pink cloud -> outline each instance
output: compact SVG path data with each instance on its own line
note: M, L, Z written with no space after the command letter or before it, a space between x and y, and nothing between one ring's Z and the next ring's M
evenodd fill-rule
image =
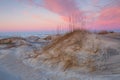
M44 2L40 3L42 2L37 2L34 0L17 0L20 1L25 2L23 1L28 2L29 2L29 3L38 7L43 7L51 11L60 15L69 15L75 12L76 11L80 10L79 9L77 5L76 0L41 0Z
M33 0L26 0L30 2L30 4L40 7L44 7L44 8L48 9L48 10L58 14L62 17L63 20L69 23L69 18L71 15L76 23L80 23L82 18L84 17L83 14L84 16L84 12L79 9L75 1L77 0L43 0L43 4L41 6L41 3L37 3ZM87 21L88 21L87 25L89 28L89 29L93 28L98 29L120 29L120 6L118 6L114 7L116 6L112 7L114 6L110 7L102 8L104 10L102 10L98 13L94 13L94 11L90 12L90 14L86 16L85 16ZM92 0L95 5L99 3L101 1L99 0ZM113 6L115 4L120 4L118 3L120 0L116 0L116 2L113 0L114 4L113 2ZM39 19L40 17L36 15L31 16L36 19ZM48 21L48 25L50 23L52 23ZM20 0L23 1L25 0ZM86 11L85 14L87 13ZM91 21L94 20L93 22ZM47 20L46 23L47 25ZM53 23L54 25L54 22Z
M44 7L48 9L49 9L49 10L59 14L62 15L68 15L74 13L74 12L79 10L77 5L75 1L76 0L44 0L44 4L45 2Z
M94 4L95 4L99 3L99 0L92 0Z
M96 21L94 22L94 26L98 27L96 28L104 29L120 29L120 7L110 7L112 8L107 8L103 9L100 13L100 15ZM105 27L106 27L107 28L105 28Z

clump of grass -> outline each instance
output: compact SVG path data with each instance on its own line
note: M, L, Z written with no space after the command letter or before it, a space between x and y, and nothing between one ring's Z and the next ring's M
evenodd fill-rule
M8 38L0 39L0 44L13 44L14 42L14 40L26 40L24 38L18 37L10 37L12 38Z
M49 54L47 54L47 58L43 61L48 62L50 62L52 66L53 65L58 64L56 65L62 64L60 63L64 64L62 66L62 70L64 71L71 68L76 67L79 65L78 62L78 60L75 55L66 53L61 51L59 52L55 55ZM61 54L61 52L62 52L62 53ZM60 65L60 66L61 66L62 65Z
M12 44L12 41L8 39L1 39L0 42L0 44Z
M75 55L66 54L62 56L63 57L60 57L64 59L62 60L64 64L63 67L64 72L66 70L74 67L78 67L79 65L78 60Z
M45 40L52 40L52 37L50 36L48 36L43 39Z

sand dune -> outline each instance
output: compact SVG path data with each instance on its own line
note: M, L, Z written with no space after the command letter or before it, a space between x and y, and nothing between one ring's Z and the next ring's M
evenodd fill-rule
M116 33L104 35L100 35L92 33L85 31L81 31L77 30L60 36L53 36L45 38L34 37L24 38L13 38L1 39L0 42L0 75L4 75L0 77L0 79L9 80L60 80L114 80L119 80L120 78L120 37L119 33ZM6 75L8 75L8 78L5 78Z

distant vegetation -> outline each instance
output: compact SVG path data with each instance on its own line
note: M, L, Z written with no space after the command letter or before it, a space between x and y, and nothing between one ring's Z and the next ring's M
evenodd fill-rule
M98 34L105 35L103 34L114 33L114 31L113 31L101 30L103 31L98 32Z

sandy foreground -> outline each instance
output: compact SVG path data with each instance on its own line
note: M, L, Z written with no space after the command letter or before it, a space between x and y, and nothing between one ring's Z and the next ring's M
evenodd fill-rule
M0 80L120 80L120 33L112 33L104 35L93 34L87 33L86 34L79 32L81 31L77 31L75 32L70 33L63 35L52 36L48 36L45 38L41 38L36 36L26 37L28 38L13 37L4 39L0 39Z

